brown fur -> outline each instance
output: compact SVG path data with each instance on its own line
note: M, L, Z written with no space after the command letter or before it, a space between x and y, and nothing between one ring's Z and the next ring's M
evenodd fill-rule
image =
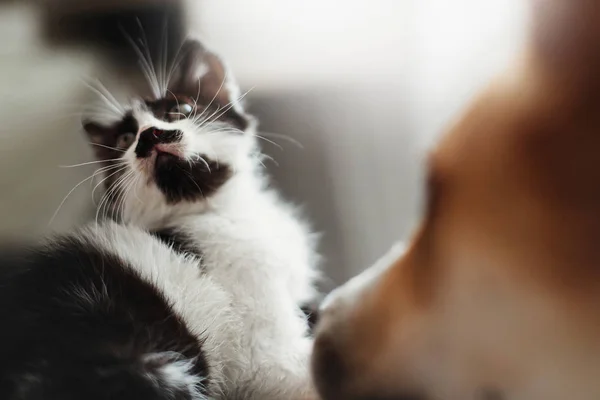
M600 122L600 2L591 0L534 0L531 42L524 56L485 91L440 142L429 162L428 202L421 226L403 257L358 292L335 294L321 315L314 355L315 379L325 399L396 398L413 393L424 399L478 399L488 392L505 399L600 399L600 386L593 371L600 371Z

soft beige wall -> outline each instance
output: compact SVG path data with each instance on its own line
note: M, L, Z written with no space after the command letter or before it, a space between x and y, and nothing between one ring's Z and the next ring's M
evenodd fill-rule
M50 221L62 200L75 185L94 171L89 165L78 168L61 168L61 166L89 161L92 153L81 135L80 108L90 97L91 92L82 83L81 79L97 75L96 63L90 58L80 53L48 50L38 38L39 25L37 11L23 2L15 2L0 6L0 74L0 239L14 239L69 229L87 216L92 205L89 190L75 190L51 225Z
M284 147L284 152L272 146L265 146L281 166L271 168L279 184L288 196L305 205L317 228L324 233L324 252L328 261L326 268L334 283L341 282L367 266L395 240L407 237L418 216L423 155L436 136L482 84L503 67L522 42L525 17L524 1L516 0L382 0L360 1L310 0L295 2L276 0L235 0L205 1L190 0L192 26L228 59L244 88L254 87L249 100L262 119L264 131L288 135L305 145L303 150L282 139L274 139Z
M230 63L244 88L254 88L249 97L252 108L260 116L266 137L281 144L283 151L265 141L265 148L280 165L271 164L270 170L286 195L304 206L316 229L323 232L323 248L330 285L341 282L368 265L396 239L406 237L418 216L423 153L445 124L495 71L499 70L521 42L524 12L521 0L306 0L299 2L276 0L188 0L190 22ZM79 78L95 76L103 70L96 60L64 50L47 50L35 41L35 15L18 2L0 9L0 33L4 39L0 45L0 115L2 122L0 156L0 236L23 235L47 231L49 218L68 191L93 169L62 169L58 166L89 160L89 149L79 131L79 117L74 112L90 94ZM89 190L81 190L68 202L51 229L69 229L90 206ZM303 144L303 149L280 137L267 136L268 132L286 135ZM105 83L111 84L110 77L103 77Z

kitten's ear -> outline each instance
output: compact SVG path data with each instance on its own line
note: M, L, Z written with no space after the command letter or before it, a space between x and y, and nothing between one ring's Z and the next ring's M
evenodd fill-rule
M82 125L88 137L92 143L102 143L104 139L105 128L98 124L92 121L84 119L82 122Z
M199 104L206 106L210 104L220 110L216 115L223 114L220 118L232 122L238 129L245 130L252 124L253 120L245 111L238 86L234 78L220 58L214 53L206 49L202 43L194 39L187 39L183 45L173 69L169 88L173 93L186 95L198 100Z
M113 149L115 145L115 134L114 129L103 126L95 122L83 119L82 123L83 127L89 141L93 148L95 156L100 159L115 158L115 154L117 151Z

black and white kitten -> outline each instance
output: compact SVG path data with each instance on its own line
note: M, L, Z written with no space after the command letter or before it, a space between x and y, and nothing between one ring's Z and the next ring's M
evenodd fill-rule
M316 258L311 237L292 209L268 189L260 170L261 156L257 149L254 121L239 103L239 91L220 59L195 40L187 40L170 72L153 81L154 98L113 105L116 118L85 121L84 126L100 158L109 164L102 171L108 189L100 207L108 207L120 222L97 222L69 236L52 240L43 248L2 257L0 269L0 399L10 400L141 399L313 399L308 366L311 343L307 333L307 321L300 307L315 297Z

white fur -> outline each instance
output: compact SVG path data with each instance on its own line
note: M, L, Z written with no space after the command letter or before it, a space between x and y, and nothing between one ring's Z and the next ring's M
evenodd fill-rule
M134 104L131 108L140 125L138 134L151 125L159 129L178 129L185 133L180 144L167 144L171 151L190 161L204 155L233 169L233 175L218 191L205 199L169 204L152 179L152 166L156 156L141 160L136 158L134 152L137 140L123 156L130 178L113 206L120 211L123 224L109 223L93 226L85 233L109 251L128 261L142 278L156 286L164 295L202 343L208 359L210 374L209 389L211 393L222 393L224 398L242 398L251 400L304 399L314 395L309 375L309 358L312 345L307 335L307 323L298 306L315 298L316 259L313 239L292 208L280 200L274 192L266 189L266 181L257 169L260 158L252 130L245 132L227 132L224 124L195 124L188 120L169 122L158 120L147 110ZM184 231L192 237L203 255L202 260L181 255L151 237L146 231L173 227Z
M202 388L203 378L195 375L191 371L194 366L194 360L186 359L180 359L179 354L152 353L145 356L145 361L150 361L156 358L166 357L172 359L148 376L152 383L156 385L161 385L162 389L183 390L187 390L192 400L207 400L207 397L202 394L200 390Z
M90 228L86 234L108 251L128 261L142 277L163 292L176 311L203 343L203 348L207 355L211 377L209 390L227 394L248 391L254 394L247 399L284 399L305 398L312 390L308 374L308 363L311 343L306 334L306 323L298 308L298 304L311 299L315 293L312 284L316 272L312 269L313 255L308 237L300 224L278 204L274 194L256 191L246 196L239 196L239 203L232 201L229 209L215 210L181 218L178 226L193 234L203 252L202 271L199 259L178 254L136 226L111 223ZM227 191L242 188L240 182L232 182Z

